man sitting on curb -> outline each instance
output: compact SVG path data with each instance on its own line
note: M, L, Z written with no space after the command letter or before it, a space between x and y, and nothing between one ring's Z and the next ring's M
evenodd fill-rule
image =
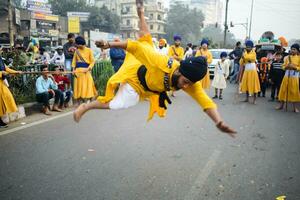
M69 107L69 103L73 95L73 93L70 88L71 88L71 83L68 77L63 75L62 72L65 70L59 66L55 66L55 71L54 78L59 90L62 92L61 98L60 100L59 109L67 108Z
M47 115L51 115L50 108L49 100L53 98L55 98L54 104L52 110L54 111L61 112L62 110L58 108L58 105L62 95L62 93L58 88L53 76L48 72L48 66L46 65L41 66L42 74L36 81L36 97L38 102L43 103L43 107L42 112Z

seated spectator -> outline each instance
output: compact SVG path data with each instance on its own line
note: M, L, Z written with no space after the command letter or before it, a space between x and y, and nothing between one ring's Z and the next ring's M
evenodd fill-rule
M63 75L62 73L64 70L64 69L58 66L56 66L55 69L54 79L58 87L58 91L59 89L62 93L59 106L59 109L61 109L69 107L69 102L71 99L73 95L73 93L71 90L71 83L68 77Z
M52 110L54 111L61 112L62 111L58 106L61 99L62 93L58 88L53 76L48 72L48 66L43 64L42 69L42 74L36 81L36 97L38 102L43 103L43 107L42 112L47 115L51 115L50 108L49 100L53 98L55 98L54 104Z
M62 46L58 46L56 49L56 51L54 55L50 60L50 62L49 60L50 64L56 64L54 65L64 66L65 62L65 57L63 52L63 48Z

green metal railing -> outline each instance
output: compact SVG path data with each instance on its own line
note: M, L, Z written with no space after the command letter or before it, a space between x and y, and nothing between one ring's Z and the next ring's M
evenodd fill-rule
M16 76L9 76L8 80L10 87L9 87L15 99L17 104L21 104L36 101L35 92L35 82L39 75L27 74L22 74L24 75ZM95 63L95 65L92 71L92 75L97 89L99 94L104 95L105 91L106 84L108 80L114 73L113 67L109 61L100 61ZM21 66L14 68L14 69L22 71L31 72L40 72L41 64L34 64L36 65L25 66Z

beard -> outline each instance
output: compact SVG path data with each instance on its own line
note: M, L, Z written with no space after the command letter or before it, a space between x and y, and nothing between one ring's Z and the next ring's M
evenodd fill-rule
M179 90L182 89L178 87L178 82L181 75L176 73L173 73L172 78L172 86L176 89L174 90Z

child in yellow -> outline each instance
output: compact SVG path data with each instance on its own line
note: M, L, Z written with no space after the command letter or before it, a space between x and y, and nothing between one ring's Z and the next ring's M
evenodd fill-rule
M6 84L4 83L5 77L6 75L11 74L21 74L21 72L13 70L5 66L5 65L1 57L0 58L0 128L7 127L7 124L4 123L1 118L3 116L6 114L12 113L17 111L18 110L16 104L12 95Z
M279 93L278 98L281 103L279 107L277 107L278 110L283 109L284 105L284 103L292 102L293 106L294 112L298 113L299 111L296 107L296 103L300 101L299 82L300 60L300 56L298 55L300 51L300 45L298 44L293 44L291 47L291 51L290 55L286 56L284 59L283 69L285 70L285 75L282 82Z
M140 23L139 41L134 41L130 40L122 42L113 42L109 43L103 40L95 42L98 47L106 49L112 47L125 49L128 53L122 67L109 81L107 85L106 94L104 97L100 97L95 101L87 104L83 104L74 111L74 120L78 122L84 113L92 109L118 109L127 108L135 105L144 98L148 97L150 101L150 107L149 118L150 120L155 112L161 117L165 116L166 102L171 103L165 91L182 89L193 98L204 110L215 123L220 130L234 137L235 131L228 126L222 121L215 104L204 92L199 81L205 76L207 67L206 60L200 57L187 60L180 63L167 56L161 55L152 47L152 39L144 17L142 2L137 0L137 6ZM115 93L117 86L119 88L116 94Z
M174 38L174 45L171 45L168 50L168 56L171 57L180 62L182 59L183 61L184 54L184 50L182 46L181 48L181 40L182 40L181 36L177 35L174 35L173 40Z
M246 93L246 100L243 102L249 102L249 95L253 95L254 99L253 100L253 104L256 104L256 101L257 93L260 92L260 83L257 71L256 62L256 54L254 48L253 50L254 44L251 40L247 40L245 44L246 45L246 49L242 56L240 60L241 74L240 73L241 85L241 91L245 93Z
M75 40L76 43L78 48L75 52L73 58L72 65L75 77L74 82L74 99L76 100L81 99L85 101L90 99L96 96L97 92L94 83L91 73L92 68L94 67L95 61L92 50L91 49L86 47L86 43L84 39L80 36L78 36Z
M209 43L207 39L203 39L201 42L201 46L199 50L197 51L195 56L197 57L200 56L205 57L207 60L208 65L210 65L212 62L213 58L211 53L208 49L208 47ZM210 77L209 72L207 69L207 73L206 75L203 79L202 81L202 85L203 89L209 89L210 87Z

